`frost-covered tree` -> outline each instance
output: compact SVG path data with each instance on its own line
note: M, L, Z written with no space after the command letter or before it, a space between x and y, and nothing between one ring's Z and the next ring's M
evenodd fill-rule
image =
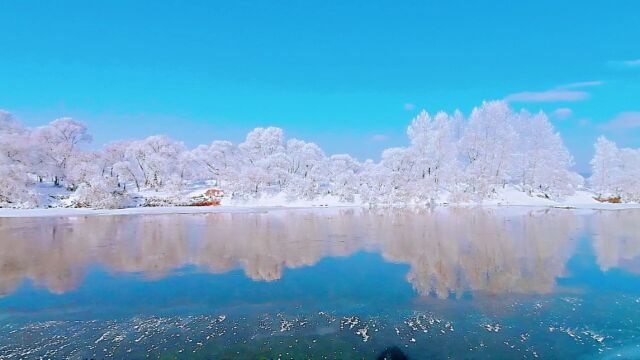
M131 143L130 141L117 141L106 145L102 150L96 153L96 161L100 168L101 175L107 177L114 177L118 180L118 173L116 172L115 165L120 162L127 160L127 150Z
M622 198L628 201L640 202L640 149L624 148L620 150L620 160L621 166L619 171L620 177L618 181L618 185Z
M32 164L30 138L29 131L16 121L10 113L0 110L0 207L5 206L32 206L36 205L37 200L32 188L32 180L29 176Z
M373 205L388 203L392 189L390 187L390 171L389 167L383 166L381 162L376 164L372 159L367 159L362 165L362 170L359 175L359 193L363 203Z
M347 154L338 154L330 156L327 166L328 177L327 180L331 185L330 193L336 196L342 201L353 202L358 191L361 185L360 181L360 177L362 173L362 165L354 158Z
M73 157L72 157L67 165L68 171L65 179L67 184L67 189L74 190L80 185L84 183L86 184L90 183L100 177L104 177L101 173L100 163L97 161L100 155L95 152L79 152Z
M451 185L456 179L459 169L457 149L457 134L458 122L461 116L458 111L453 117L441 111L433 117L423 110L412 122L406 131L411 142L409 150L409 155L413 160L412 174L409 175L413 194L419 201L432 200L436 198L440 191Z
M142 140L131 143L128 152L129 161L138 167L135 172L123 164L118 167L122 174L128 173L132 178L136 178L135 173L141 174L144 186L157 190L167 185L173 184L181 178L181 174L179 160L181 153L185 151L184 144L163 135L155 135Z
M105 209L115 209L125 207L129 205L131 201L130 195L124 190L119 187L116 178L108 178L101 176L96 176L89 181L80 184L75 192L74 200L77 207L87 207Z
M591 161L592 171L592 175L590 179L590 183L597 195L602 198L613 197L618 197L626 201L640 201L640 149L631 149L627 148L619 149L615 143L609 140L605 136L600 136L595 143L595 154Z
M85 125L68 118L58 119L45 126L31 130L23 127L7 112L0 111L0 206L34 206L36 199L36 181L51 181L72 191L71 199L77 206L118 207L129 202L130 192L162 191L158 196L184 198L186 187L197 182L213 184L232 197L252 198L284 194L289 199L312 199L325 195L335 196L342 201L361 201L370 205L432 204L446 198L451 202L477 200L494 196L504 188L520 189L530 195L558 199L571 194L582 185L583 178L571 170L572 159L561 138L544 113L515 112L503 101L491 101L473 109L467 120L458 110L452 113L438 112L433 115L423 110L407 127L408 145L384 150L378 163L370 159L362 163L347 154L327 156L317 144L297 139L285 139L283 130L275 127L257 128L249 132L243 142L237 145L227 141L217 141L188 150L183 143L161 135L136 140L115 142L95 151L87 151L81 146L92 140ZM640 200L640 150L619 148L603 137L596 142L596 153L592 161L593 173L590 182L598 195L620 197L626 201Z
M24 171L28 171L32 161L31 156L31 148L30 135L29 131L22 126L10 113L0 110L0 151L3 158L3 163L6 164L10 163L25 166Z
M34 140L37 145L38 153L37 157L39 161L38 168L40 176L48 176L52 177L55 185L59 185L64 181L68 174L69 169L68 165L80 152L78 148L81 144L91 142L92 138L84 124L69 118L61 118L51 122L47 125L36 129L34 133Z
M286 174L287 192L290 197L297 198L312 199L321 192L321 184L326 180L327 174L325 154L318 145L295 139L287 140L286 149L286 165L287 169Z
M405 203L411 200L413 193L411 185L411 175L416 163L415 159L409 148L405 148L397 147L384 150L382 154L381 168L376 169L379 175L384 176L385 180L382 192L377 195L387 203Z
M596 192L599 196L610 195L619 196L619 191L618 184L620 176L621 160L618 155L619 151L615 143L603 136L599 136L594 146L595 150L594 156L591 161L592 171L590 182Z
M518 134L519 143L514 161L512 178L514 183L519 185L530 195L534 192L541 193L550 198L559 198L566 195L571 195L583 182L581 177L570 169L573 164L573 158L545 114L541 112L532 115L523 110L514 120L514 125Z
M246 189L253 189L253 193L257 194L264 187L270 187L277 184L281 190L284 186L283 181L286 181L287 161L285 151L285 145L283 129L272 127L266 128L257 128L248 133L244 142L239 145L240 153L243 162L240 174L241 186Z
M461 140L460 149L464 162L465 181L472 192L481 196L488 195L509 182L517 146L519 140L518 135L513 126L515 115L505 101L484 102L480 107L474 108L471 114L463 136Z
M247 134L245 141L238 146L249 163L256 164L262 161L280 153L284 153L285 148L284 133L282 129L274 127L270 127L266 128L256 128Z
M190 151L196 167L195 171L198 177L208 180L212 180L217 184L223 181L232 181L237 179L241 159L239 157L239 149L232 143L228 141L214 141L209 145L200 145Z

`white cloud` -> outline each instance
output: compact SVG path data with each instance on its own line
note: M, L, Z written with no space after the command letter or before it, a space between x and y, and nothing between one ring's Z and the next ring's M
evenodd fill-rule
M531 103L538 102L570 102L584 100L590 97L589 93L579 89L589 87L599 86L604 83L601 81L588 81L584 82L579 82L562 85L549 90L541 91L528 91L511 94L507 96L504 100L510 102L527 102Z
M569 108L558 108L552 112L553 117L559 119L566 119L572 116L573 114L573 110Z
M403 107L404 107L405 110L409 111L415 109L415 104L409 103L405 103Z
M579 125L584 127L585 126L589 126L591 124L591 120L587 118L582 118L584 119L580 119L578 122Z
M615 67L626 68L636 67L640 67L640 59L634 59L632 60L614 61L610 61L609 64Z
M509 102L565 102L578 101L586 99L590 96L587 92L582 91L564 90L547 90L549 91L533 92L524 92L516 93L506 96L505 100Z
M640 128L640 111L633 111L631 112L624 112L620 113L608 122L602 125L602 128L608 130L616 130L633 129Z
M571 89L589 87L599 86L604 84L604 82L602 81L586 81L584 82L579 82L562 85L557 87L559 89Z
M378 142L383 142L387 140L389 138L385 135L381 134L376 134L371 137L372 142L373 141Z

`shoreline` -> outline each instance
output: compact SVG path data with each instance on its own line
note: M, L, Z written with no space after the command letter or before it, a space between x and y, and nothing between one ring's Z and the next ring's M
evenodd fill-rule
M322 205L251 205L226 205L203 207L184 206L166 207L138 207L118 209L66 208L46 208L24 209L0 208L0 218L29 218L52 217L99 216L148 215L177 215L200 214L233 213L256 213L283 210L301 210L353 208L369 208L368 206L355 204L333 205L326 206ZM610 211L640 209L640 203L621 204L600 203L596 204L550 204L546 205L540 204L493 204L438 204L434 207L451 208L516 208L584 210L600 211L605 210ZM385 206L373 207L378 209L407 208L425 208L417 206L407 205L405 206Z

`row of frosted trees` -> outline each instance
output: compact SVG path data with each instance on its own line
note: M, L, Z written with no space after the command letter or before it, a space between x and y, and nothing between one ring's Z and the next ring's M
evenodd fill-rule
M96 207L120 207L130 205L131 194L148 191L177 195L185 192L195 183L207 181L233 198L251 198L282 193L290 199L310 199L330 194L345 202L358 201L369 204L411 204L422 205L440 202L470 202L492 197L502 188L515 188L530 195L559 199L570 194L583 185L583 178L571 170L572 157L544 113L514 112L504 101L484 102L466 118L459 112L430 114L423 110L406 129L410 142L407 147L389 148L384 151L379 162L369 160L361 162L347 154L327 156L317 144L295 139L286 140L282 128L254 128L239 145L222 140L188 150L183 143L164 136L153 136L140 140L114 142L97 151L85 150L91 138L85 125L68 118L58 119L45 126L33 129L24 128L7 112L0 113L0 205L30 207L42 205L43 200L41 183L45 182L72 191L78 205ZM605 139L598 139L593 165L593 185L599 195L619 196L627 200L638 200L640 192L637 180L640 157L638 150L619 149Z
M629 201L640 202L640 149L620 148L613 142L602 136L597 139L595 146L595 153L591 162L592 170L591 183L596 193L603 198L614 199L621 201Z

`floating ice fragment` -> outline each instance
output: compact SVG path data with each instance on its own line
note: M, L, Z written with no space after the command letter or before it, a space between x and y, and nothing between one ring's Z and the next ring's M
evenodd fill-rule
M293 326L293 322L289 321L285 319L282 319L281 322L281 327L280 332L290 331Z
M107 337L109 333L109 331L106 332L99 338L93 343L96 344L104 340L106 340Z
M343 317L342 321L341 322L340 327L342 330L345 326L349 326L349 329L351 329L360 322L359 318L356 316L352 316L350 317Z
M482 324L481 326L486 330L490 332L498 332L501 330L502 326L502 325L498 323L493 323L495 324Z
M357 330L356 333L356 334L361 336L363 338L363 342L367 342L369 340L370 336L369 334L368 336L368 326L364 326L366 327Z

